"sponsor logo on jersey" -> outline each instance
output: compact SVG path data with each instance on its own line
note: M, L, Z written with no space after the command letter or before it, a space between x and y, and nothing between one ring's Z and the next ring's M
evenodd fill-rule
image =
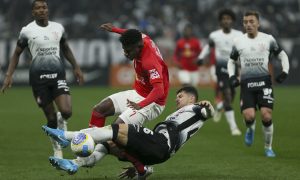
M151 69L150 71L149 69L150 79L156 79L160 78L160 76L156 69Z
M55 79L57 77L57 73L52 73L54 74L44 74L40 75L40 79Z
M247 84L247 86L248 88L259 87L265 86L265 81L262 81L258 82L251 82Z

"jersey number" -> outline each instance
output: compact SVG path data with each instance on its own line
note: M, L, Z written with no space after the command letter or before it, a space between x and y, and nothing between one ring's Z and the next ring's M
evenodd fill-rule
M147 134L153 135L153 131L149 130L151 129L143 128L144 133Z

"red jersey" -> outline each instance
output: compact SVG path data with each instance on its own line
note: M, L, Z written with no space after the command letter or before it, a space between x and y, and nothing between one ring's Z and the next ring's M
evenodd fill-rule
M196 38L192 38L186 39L187 38L182 38L178 40L176 44L176 48L174 54L174 59L176 63L180 65L182 69L190 71L194 71L198 70L198 66L196 63L198 56L202 50L200 41Z
M154 102L160 105L165 105L169 90L169 75L167 66L163 60L163 59L158 48L152 40L151 40L149 36L142 34L143 41L144 45L141 54L139 58L133 60L135 72L136 72L136 76L135 81L133 87L137 92L137 93L147 99L138 104L142 107L146 106L150 104L147 100L151 98ZM154 88L153 87L155 83L162 83L163 87L163 94L151 94L151 97L148 96ZM113 28L113 32L122 33L126 31L118 28Z

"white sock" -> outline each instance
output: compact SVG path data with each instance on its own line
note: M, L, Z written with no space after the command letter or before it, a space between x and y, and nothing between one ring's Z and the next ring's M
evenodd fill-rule
M63 156L62 149L60 145L59 145L57 141L55 141L51 136L50 138L50 142L51 142L54 154L53 156L57 157L58 158L62 158Z
M84 132L90 134L95 142L96 144L104 142L111 140L112 140L113 136L113 132L111 126L109 125L110 126L105 126L101 128L93 127L94 128L89 128L81 130L80 132Z
M217 103L216 107L217 111L221 111L223 108L223 102L221 101Z
M102 144L97 144L93 153L88 157L77 157L77 159L74 159L73 162L77 164L77 165L81 167L81 166L90 167L94 166L96 163L97 162L101 160L108 152L104 145Z
M63 130L66 131L67 131L67 123L66 119L63 118L61 114L61 112L57 112L56 114L57 118L57 126L58 128Z
M263 130L265 141L265 148L267 148L271 149L272 147L273 131L273 124L268 127L263 126Z
M237 125L235 120L234 111L232 110L228 111L225 111L225 116L227 121L229 125L231 130L233 130L237 128Z

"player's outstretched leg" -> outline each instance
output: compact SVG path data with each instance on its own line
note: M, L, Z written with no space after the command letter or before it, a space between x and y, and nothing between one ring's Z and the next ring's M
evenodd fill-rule
M71 142L67 140L64 134L64 130L50 128L44 125L45 126L42 126L43 131L49 136L53 138L55 140L63 147L67 147L70 143Z
M70 160L66 159L62 159L54 157L55 156L51 156L50 155L49 160L52 165L53 166L57 168L55 169L62 170L63 170L67 172L71 175L76 173L78 170L78 165L77 165Z
M253 144L254 138L254 130L251 128L247 128L245 135L245 143L247 146L251 146Z

